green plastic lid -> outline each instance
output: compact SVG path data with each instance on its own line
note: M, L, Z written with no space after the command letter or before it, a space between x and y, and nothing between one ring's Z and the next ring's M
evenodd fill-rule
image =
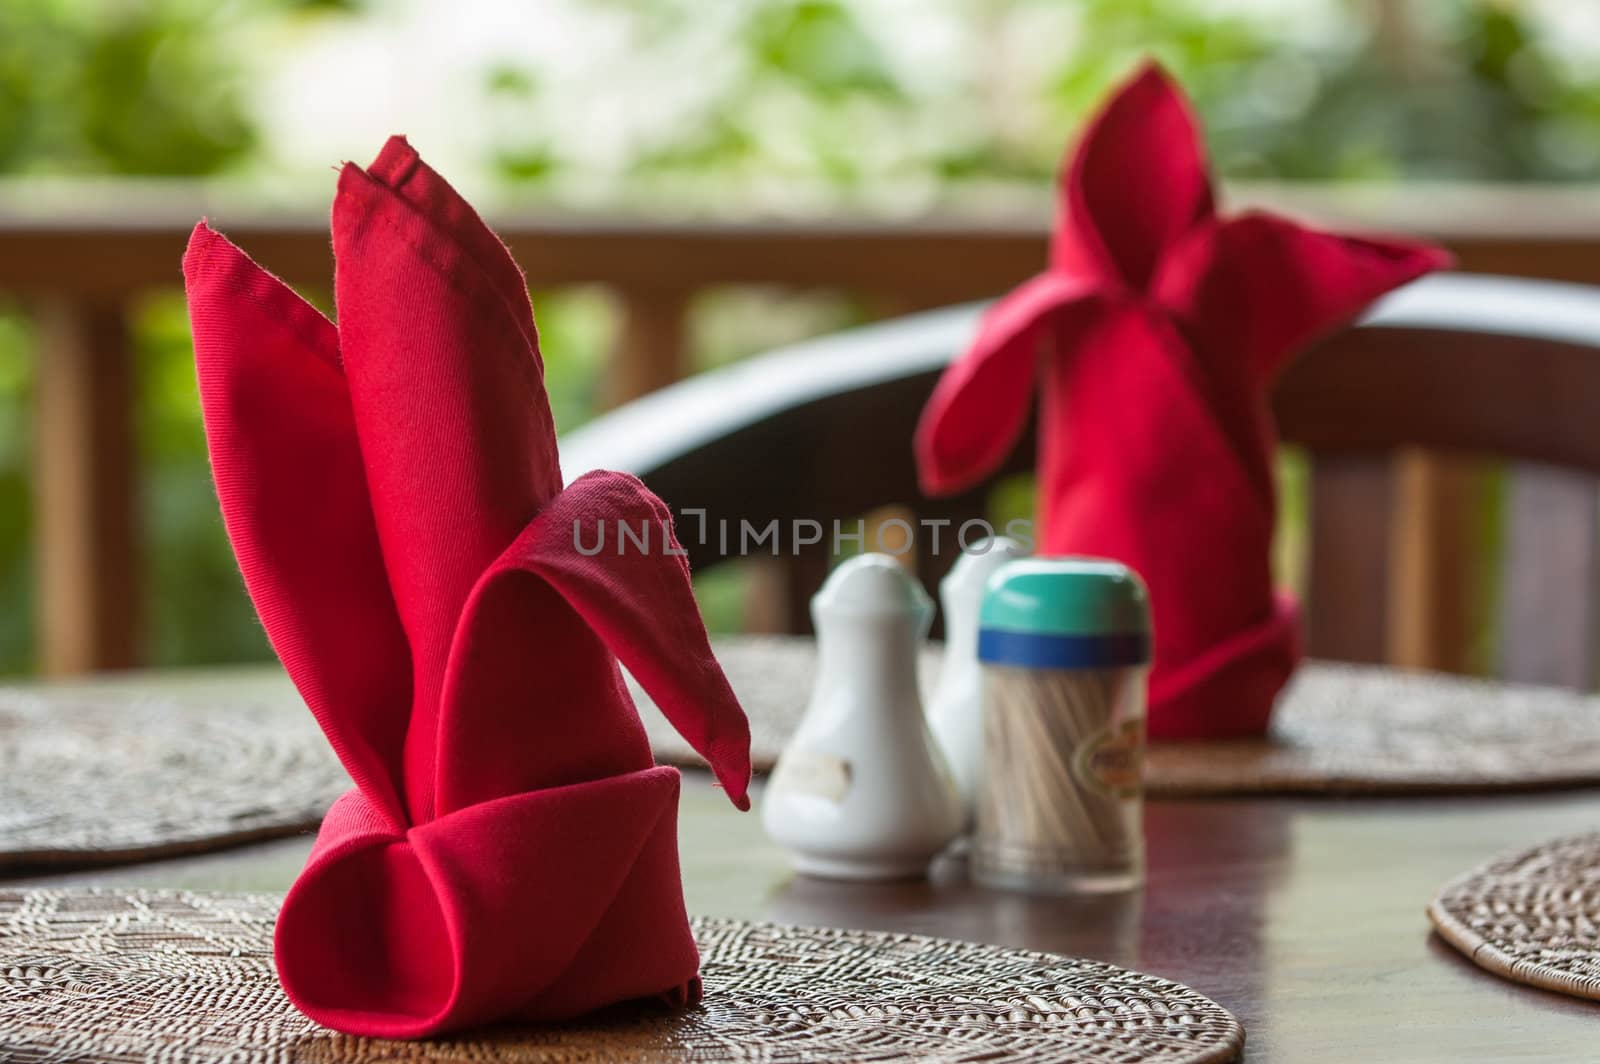
M1128 567L1112 560L1088 557L1022 558L1002 566L988 580L979 616L980 629L1057 636L1147 635L1150 627L1147 590L1139 576Z

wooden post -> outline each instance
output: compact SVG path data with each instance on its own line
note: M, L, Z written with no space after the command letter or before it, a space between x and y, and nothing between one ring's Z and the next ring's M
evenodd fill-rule
M795 559L786 556L772 557L760 556L735 560L730 563L741 567L746 582L743 591L742 626L744 633L781 634L788 632L791 621L789 598L789 568Z
M1600 645L1600 497L1594 479L1583 472L1524 464L1512 466L1506 503L1507 543L1502 573L1502 601L1500 611L1500 664L1503 679L1590 689L1595 681L1596 650Z
M689 294L684 290L668 288L629 288L619 292L622 320L608 366L603 389L603 402L608 409L678 381L686 374L686 321Z
M122 306L54 298L36 304L40 346L34 411L36 444L34 480L38 655L41 670L53 675L132 666L137 660L137 550L134 416L135 370Z
M833 557L831 545L826 539L823 543L806 549L789 558L781 559L783 582L781 589L784 612L782 620L783 630L790 634L812 634L813 628L810 612L810 601L827 577Z
M1312 454L1310 510L1310 560L1307 578L1307 646L1312 657L1377 664L1385 659L1388 623L1385 597L1390 581L1389 533L1392 496L1390 463L1385 455Z
M1469 460L1412 450L1402 451L1398 459L1392 547L1393 566L1389 600L1388 662L1409 667L1459 672L1469 670L1472 639L1471 610L1474 599L1473 561L1477 541L1476 504L1479 497L1479 472Z

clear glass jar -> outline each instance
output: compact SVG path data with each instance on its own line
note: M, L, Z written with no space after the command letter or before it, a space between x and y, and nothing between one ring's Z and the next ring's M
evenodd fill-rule
M984 752L976 798L976 820L970 867L977 882L996 887L1043 893L1130 889L1143 878L1142 769L1150 640L1147 597L1141 580L1123 565L1094 558L1027 559L1007 564L990 579L981 612L978 655L983 671Z

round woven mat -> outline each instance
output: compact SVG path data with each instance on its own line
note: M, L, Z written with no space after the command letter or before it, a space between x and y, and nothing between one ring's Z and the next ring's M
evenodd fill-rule
M1527 789L1600 784L1600 698L1553 688L1507 685L1447 675L1314 662L1300 669L1278 707L1269 739L1152 745L1147 752L1146 790L1155 795L1430 793ZM754 758L758 769L769 769L797 725L811 691L815 672L814 642L806 638L742 637L716 640L718 655L751 720ZM658 758L683 766L703 764L656 711L644 714ZM922 660L923 691L932 693L937 679L938 652L931 649Z
M1600 1000L1600 832L1557 839L1479 867L1446 884L1430 905L1427 913L1440 935L1482 968L1513 981L1589 999Z
M269 948L277 897L174 892L0 891L0 1060L33 1062L74 1060L192 1062L509 1060L564 1064L594 1061L815 1063L901 1060L1199 1064L1235 1060L1244 1034L1228 1011L1183 985L1095 962L908 935L696 920L706 994L702 1007L676 1013L644 1006L622 1007L577 1023L535 1028L499 1028L459 1038L419 1043L384 1042L338 1035L297 1014L277 986Z
M0 689L0 871L30 865L114 862L170 855L315 828L329 804L350 784L311 717L281 674L248 671L224 676L169 676L158 686L153 679Z

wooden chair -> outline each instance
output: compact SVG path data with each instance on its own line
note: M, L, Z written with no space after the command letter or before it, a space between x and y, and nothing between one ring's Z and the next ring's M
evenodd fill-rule
M1467 659L1466 582L1483 564L1485 513L1504 516L1498 670L1505 678L1590 686L1600 626L1600 529L1595 478L1600 477L1600 288L1476 275L1426 278L1383 300L1364 318L1305 353L1282 376L1273 396L1281 437L1309 455L1309 563L1305 582L1309 648L1320 657L1459 669ZM966 345L982 307L970 305L923 313L810 341L695 377L617 409L562 440L566 472L609 467L639 474L674 510L693 567L713 566L738 552L737 535L722 543L718 523L851 519L885 504L902 504L921 517L960 520L985 514L986 490L930 501L918 492L910 443L919 411L942 367ZM827 559L817 552L784 560L792 629L805 630L804 602L825 574ZM1034 454L1031 429L998 476L1028 470ZM951 558L923 553L917 570L932 585ZM1503 471L1493 482L1497 506L1483 499L1484 461Z

